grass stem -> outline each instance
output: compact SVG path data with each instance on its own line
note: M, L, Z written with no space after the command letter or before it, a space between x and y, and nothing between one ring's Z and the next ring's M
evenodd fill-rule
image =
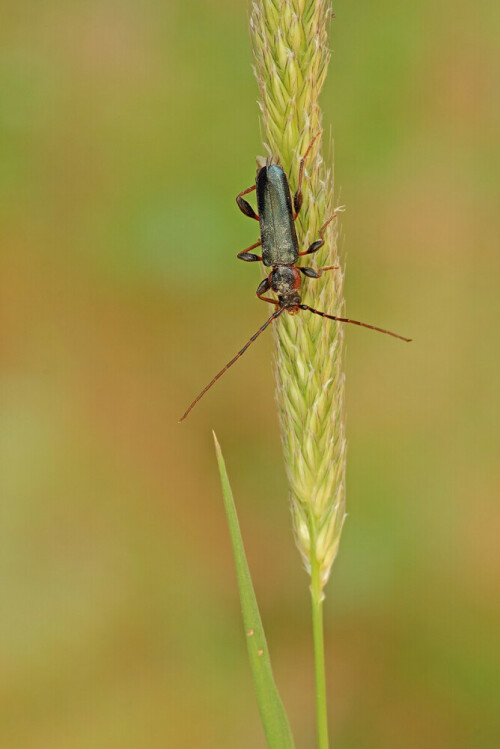
M316 706L318 749L328 749L329 745L328 732L325 661L323 623L323 604L324 596L322 589L320 567L315 558L311 565L311 583L310 590L311 596L313 640L316 696ZM311 538L315 538L315 530L311 528Z
M322 604L325 586L338 550L345 513L345 459L343 341L343 326L304 312L293 316L283 314L275 324L277 396L286 469L289 481L293 524L296 541L306 569L311 576L312 616L319 748L328 749L328 735ZM297 187L300 160L317 134L323 129L319 97L326 76L330 55L327 32L331 14L330 0L252 0L250 30L258 85L264 139L269 153L288 175L292 193ZM322 161L320 135L307 155L303 186L304 203L296 224L301 251L317 239L320 228L331 217L336 217L331 163ZM344 317L343 270L337 251L337 220L332 220L325 229L325 244L314 257L314 267L339 266L337 270L307 281L302 288L304 303L335 317Z

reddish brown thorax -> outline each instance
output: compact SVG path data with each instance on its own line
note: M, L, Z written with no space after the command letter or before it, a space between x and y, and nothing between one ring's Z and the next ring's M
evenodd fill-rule
M300 287L301 283L301 276L300 272L297 268L292 266L281 265L273 268L268 277L270 288L277 294L279 307L289 309L298 306L301 302L301 297L297 291Z

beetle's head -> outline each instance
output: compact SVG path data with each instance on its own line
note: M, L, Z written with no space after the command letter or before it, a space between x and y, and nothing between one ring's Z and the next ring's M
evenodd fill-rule
M279 307L287 310L289 314L296 314L299 310L299 306L301 303L301 296L297 291L293 290L291 292L284 294L278 296Z

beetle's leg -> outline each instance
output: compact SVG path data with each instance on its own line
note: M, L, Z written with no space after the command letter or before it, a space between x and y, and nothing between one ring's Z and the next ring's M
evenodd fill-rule
M311 254L318 251L325 243L324 231L329 224L337 215L335 212L322 226L318 232L321 238L320 240L317 240L311 244L307 250L303 252L299 252L298 255L301 256Z
M302 184L305 161L314 143L322 131L319 131L313 138L307 149L300 162L299 172L298 185L296 192L293 199L295 213L294 216L294 220L296 219L300 211L303 201L303 196L301 188Z
M242 196L247 194L255 190L256 186L254 185L249 188L241 192L237 195L236 200L239 208L242 212L245 215L256 220L260 219L251 206Z
M248 251L260 246L261 246L261 238L257 242L237 254L237 258L249 262L262 261L262 257Z
M302 185L303 174L305 162L305 156L301 160L299 169L299 173L298 186L293 198L294 212L294 220L296 219L299 213L302 206L303 200L303 195L301 187ZM309 146L306 155L307 155L311 146Z
M318 269L317 270L309 267L298 267L298 270L306 276L312 278L319 278L323 272L334 269L338 269L339 266L329 266Z
M268 277L259 284L256 293L260 300L277 305L278 305L277 299L272 299L261 296L272 287Z
M302 206L303 200L303 195L300 187L300 183L302 179L303 162L301 162L299 177L299 186L293 198L294 211L295 211L293 218L295 222Z
M306 255L311 254L317 251L324 245L324 241L320 240L316 240L318 241L313 242L306 251L297 253L300 257Z

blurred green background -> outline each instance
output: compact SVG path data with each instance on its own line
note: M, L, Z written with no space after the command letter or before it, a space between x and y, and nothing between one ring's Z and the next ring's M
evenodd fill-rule
M260 271L236 260L236 253L256 239L256 227L239 213L233 197L251 182L261 145L245 3L226 0L19 1L2 7L0 67L0 213L2 229L1 309L0 746L4 749L254 748L264 746L242 632L234 571L211 438L214 427L225 452L280 690L300 748L314 746L314 707L308 584L292 540L272 381L272 335L265 336L180 426L176 421L196 393L259 326L266 312L254 297ZM332 742L339 749L435 748L488 749L500 746L493 687L499 661L497 464L498 166L498 2L337 2L331 31L332 63L322 99L325 125L335 136L337 202L346 204L340 245L347 258L346 298L349 315L414 337L410 346L355 328L347 330L348 519L326 599L327 663Z

